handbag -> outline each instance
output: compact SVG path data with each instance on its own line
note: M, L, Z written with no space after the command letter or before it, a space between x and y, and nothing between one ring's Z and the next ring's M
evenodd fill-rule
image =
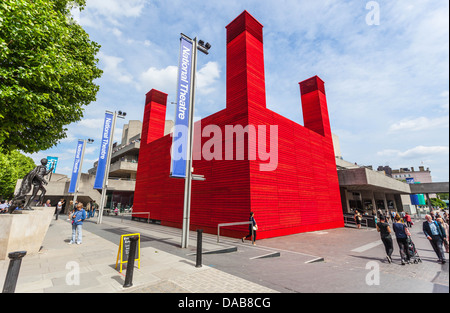
M258 230L258 226L256 225L254 226L253 227L254 232L255 231Z

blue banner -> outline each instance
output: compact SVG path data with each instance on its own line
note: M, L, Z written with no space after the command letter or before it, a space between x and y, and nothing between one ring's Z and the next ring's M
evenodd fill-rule
M76 185L78 177L78 174L80 170L80 166L84 142L83 140L79 140L77 144L75 155L74 165L73 166L71 179L69 188L68 192L71 193L75 193Z
M170 177L186 178L186 166L188 147L189 125L189 114L191 107L190 97L191 95L191 75L193 51L193 42L181 36L180 43L180 52L178 74L177 97L177 102L175 114L175 122L172 141L171 160L171 170Z
M105 173L106 168L110 142L110 137L112 136L111 131L113 120L113 113L105 113L105 117L103 130L100 151L99 158L97 166L97 170L93 189L103 189L103 184Z
M48 160L46 167L47 167L47 171L50 171L53 165L53 169L52 173L54 173L56 172L56 168L58 160L58 157L47 156L47 162Z

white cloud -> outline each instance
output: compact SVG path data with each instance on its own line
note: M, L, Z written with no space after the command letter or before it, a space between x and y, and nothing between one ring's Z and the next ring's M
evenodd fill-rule
M404 131L422 131L432 129L440 129L449 127L449 116L441 116L443 117L433 118L422 117L403 119L397 122L390 126L389 132Z
M103 75L111 79L124 83L133 83L133 77L126 69L121 66L121 64L124 60L123 58L114 56L108 55L100 51L98 54L100 61L101 66L104 72Z
M148 91L148 90L155 89L167 93L171 92L175 92L176 88L177 76L177 72L178 70L176 66L168 66L168 67L160 69L153 67L148 68L147 70L140 75L140 89Z
M81 120L77 124L78 126L84 128L96 129L101 130L103 126L104 122L104 119L100 118L89 118Z
M178 68L177 66L168 66L168 67L160 69L153 67L148 68L147 70L140 75L140 79L139 90L147 90L156 89L166 93L175 93L176 91ZM219 66L217 62L209 62L201 68L197 70L196 91L200 94L209 94L215 90L220 74Z
M122 34L122 33L118 28L114 28L113 27L112 32L116 37L120 37Z
M143 7L144 9L145 0L125 0L127 1L119 0L106 0L108 1L100 0L87 0L87 8L93 11L97 14L107 17L115 17L113 18L122 17L137 17L141 14Z
M449 151L449 146L423 146L421 145L404 151L392 149L386 149L379 152L376 154L379 156L389 157L395 159L395 158L402 159L411 159L415 158L435 156L448 155Z
M197 71L196 90L201 94L209 94L215 91L217 87L216 85L220 77L220 67L218 63L210 61L204 67Z
M90 27L101 30L114 31L120 31L117 27L122 27L127 19L132 18L138 18L141 14L144 8L146 0L87 0L86 6L84 10L80 12L75 7L71 12L73 17L78 23L84 27Z

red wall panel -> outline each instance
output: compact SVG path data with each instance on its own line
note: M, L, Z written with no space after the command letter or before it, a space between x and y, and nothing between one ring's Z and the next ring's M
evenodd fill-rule
M262 25L245 11L227 26L227 77L226 108L201 120L201 126L197 122L194 143L194 172L205 176L206 181L193 181L190 220L191 229L203 228L205 232L215 233L219 223L248 221L250 211L254 212L259 227L258 239L337 227L344 227L337 174L325 93L324 83L319 77L315 76L300 83L301 97L305 126L300 125L266 108ZM143 138L140 151L135 193L134 212L150 212L150 219L160 220L163 225L182 227L184 180L169 178L171 136L162 137L166 99L165 94L152 89L147 95L143 126ZM260 124L266 126L266 151L270 151L270 125L278 126L278 161L275 171L261 171L260 165L271 161L259 159L260 148L258 141L260 133L254 138L244 137L245 160L226 160L226 147L230 142L234 150L242 142L235 137L226 139L226 125L254 126L257 131ZM221 141L222 159L205 160L201 154L201 149L212 137L201 137L201 133L207 125L219 125L222 135ZM247 232L248 226L235 226L222 229L221 234L239 237ZM248 159L254 153L257 159ZM247 153L250 145L251 153Z

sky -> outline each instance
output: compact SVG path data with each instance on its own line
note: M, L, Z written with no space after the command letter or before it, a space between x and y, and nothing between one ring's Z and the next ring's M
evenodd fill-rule
M430 168L433 182L449 181L449 1L421 0L406 1L324 0L217 0L213 1L149 0L88 0L84 11L72 11L74 18L101 47L98 57L103 76L95 81L100 87L96 101L85 107L84 116L80 122L68 125L67 137L53 148L30 155L37 164L42 157L55 156L59 158L56 172L69 175L73 166L77 139L95 139L94 143L87 146L81 172L86 172L98 158L105 110L127 112L126 118L117 120L115 138L120 144L122 126L130 120L143 120L145 94L153 88L168 94L167 119L173 119L175 108L177 65L179 58L180 33L209 42L212 46L208 55L198 54L195 119L203 118L226 107L226 26L245 9L263 25L267 108L303 125L302 110L298 83L315 75L324 80L332 132L339 137L341 153L344 159L359 165L388 166L394 169L424 166Z

